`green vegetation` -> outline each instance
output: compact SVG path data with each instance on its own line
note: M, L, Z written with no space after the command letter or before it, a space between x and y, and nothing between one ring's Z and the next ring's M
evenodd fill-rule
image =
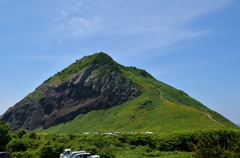
M58 158L60 153L66 148L70 148L73 150L84 150L93 154L97 154L101 156L101 158L146 158L150 157L159 158L192 158L194 157L199 158L208 157L231 158L238 158L240 155L240 130L225 130L216 129L214 130L194 130L169 132L165 132L157 134L145 134L137 133L131 134L125 133L121 133L117 135L93 134L62 134L40 133L32 132L28 133L23 131L19 131L11 134L12 140L7 145L6 150L10 152L14 158L20 157L23 158L29 158L33 157L38 158Z
M87 132L112 132L116 131L125 132L141 131L142 132L146 131L159 132L180 130L195 129L203 129L222 128L226 128L226 126L220 123L216 123L215 121L208 118L205 114L198 110L194 108L182 105L174 104L170 102L158 100L159 99L147 98L150 97L147 94L139 96L138 99L131 100L120 106L116 106L110 109L106 110L102 110L92 111L87 114L81 114L71 121L49 128L45 130L41 129L38 129L35 131L40 132L63 133L68 134Z
M37 89L31 93L24 98L26 100L40 100L42 97L42 90L38 89Z
M10 138L9 130L10 130L9 126L4 122L1 120L0 121L0 151L4 150L7 143L9 142Z
M205 129L222 128L238 128L234 124L219 114L209 109L194 99L190 97L185 93L170 86L158 81L145 71L134 67L125 67L114 62L110 57L103 53L99 53L89 57L83 61L85 66L91 63L93 65L102 67L108 63L108 69L99 69L105 72L117 70L121 73L121 77L127 81L136 84L141 89L142 93L139 97L133 99L119 106L116 106L106 110L92 111L86 114L81 114L73 120L48 129L37 129L38 132L65 133L65 134L87 132L94 132L95 131L100 132L119 131L123 132L138 131L147 131L160 132L180 130Z

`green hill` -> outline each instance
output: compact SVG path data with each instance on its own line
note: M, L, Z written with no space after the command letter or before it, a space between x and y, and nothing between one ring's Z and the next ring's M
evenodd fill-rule
M110 57L107 54L100 52L85 58L79 61L77 61L61 72L55 75L43 83L46 85L60 83L66 80L83 69L90 66L98 71L94 77L98 78L107 74L112 75L114 70L118 72L118 82L124 81L135 84L141 91L141 95L134 97L120 105L104 109L91 110L90 112L80 114L72 120L60 124L46 129L39 128L34 131L44 132L69 133L94 132L112 132L116 131L123 132L128 132L137 131L141 132L146 131L159 132L181 130L203 129L222 128L237 128L237 126L223 116L208 108L182 91L168 85L157 80L144 70L138 69L134 67L126 67L117 63ZM117 82L112 80L108 82Z

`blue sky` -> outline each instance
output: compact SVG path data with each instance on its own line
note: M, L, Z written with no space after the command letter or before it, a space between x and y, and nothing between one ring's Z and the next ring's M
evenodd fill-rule
M0 115L31 92L45 80L85 55L90 55L102 51L108 54L119 63L126 66L135 66L149 72L157 79L185 92L211 109L220 113L235 123L240 123L240 69L240 1L234 0L203 0L199 1L185 0L113 0L46 0L36 1L28 0L22 1L0 0L0 54L0 68L1 72L0 93Z

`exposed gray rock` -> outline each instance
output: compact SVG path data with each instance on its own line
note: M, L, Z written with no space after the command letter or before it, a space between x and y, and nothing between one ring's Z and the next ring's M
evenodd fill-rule
M125 80L120 74L117 70L109 74L105 74L101 76L97 76L98 72L91 67L88 67L83 69L78 73L72 76L63 82L59 83L51 84L43 84L35 90L42 92L40 98L30 99L25 98L13 107L9 108L5 114L0 117L9 124L13 131L17 130L22 128L28 130L32 130L39 127L47 128L55 125L69 121L73 119L80 114L85 114L93 110L106 109L122 104L133 97L138 97L141 93L137 86L132 83Z

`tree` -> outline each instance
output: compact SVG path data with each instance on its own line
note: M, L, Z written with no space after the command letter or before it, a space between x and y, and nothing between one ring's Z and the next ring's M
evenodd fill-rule
M8 143L9 142L11 138L9 132L10 128L4 121L0 120L0 141L1 139L0 144L0 150L5 150L6 143L7 145Z
M48 142L42 145L39 149L39 158L59 158L59 153L61 153L64 148L63 145L55 143L53 143L49 141Z
M28 142L20 138L13 138L7 145L6 147L8 151L15 152L26 151L29 145L28 146Z

